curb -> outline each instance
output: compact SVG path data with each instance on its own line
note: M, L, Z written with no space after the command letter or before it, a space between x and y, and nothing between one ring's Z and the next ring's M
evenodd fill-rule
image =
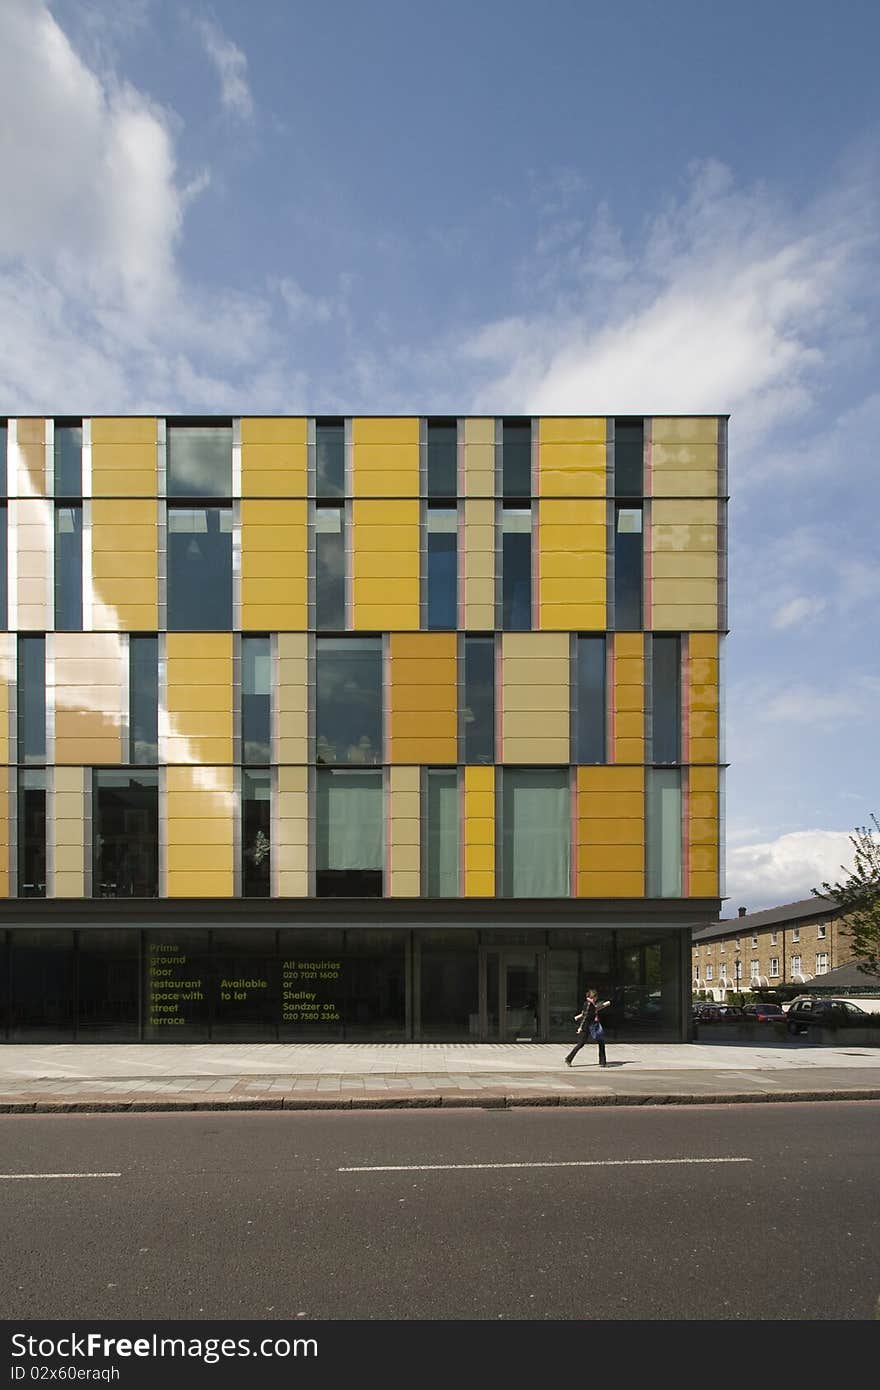
M58 1100L0 1101L0 1114L73 1114L297 1111L344 1110L456 1109L460 1108L505 1109L545 1107L582 1108L607 1107L750 1104L875 1100L880 1099L880 1087L850 1089L745 1093L627 1093L561 1096L557 1093L531 1095L490 1093L412 1094L405 1096L308 1096L267 1098L205 1099Z

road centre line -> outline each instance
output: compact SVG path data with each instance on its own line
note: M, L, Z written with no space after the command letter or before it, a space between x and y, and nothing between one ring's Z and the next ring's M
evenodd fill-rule
M379 1166L341 1167L336 1170L341 1173L384 1172L451 1171L501 1169L588 1167L621 1166L649 1166L728 1163L752 1163L753 1159L746 1157L721 1157L717 1158L681 1158L659 1159L554 1161L514 1162L461 1164L387 1165Z
M98 1179L117 1178L122 1176L121 1172L70 1172L66 1173L0 1173L0 1180L52 1179L69 1179L92 1178Z

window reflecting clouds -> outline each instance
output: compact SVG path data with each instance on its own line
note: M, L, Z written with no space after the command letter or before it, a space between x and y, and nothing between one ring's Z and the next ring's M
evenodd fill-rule
M232 509L228 507L168 507L168 629L182 631L228 630L232 628Z
M316 754L318 763L376 764L382 761L382 646L380 638L318 638L316 646Z
M226 498L232 496L232 424L211 425L168 425L167 430L167 496L177 498Z

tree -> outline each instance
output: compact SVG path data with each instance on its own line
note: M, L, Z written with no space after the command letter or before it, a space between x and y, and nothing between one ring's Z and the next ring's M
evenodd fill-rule
M880 822L872 812L873 828L866 826L857 827L849 838L855 850L854 863L849 871L842 865L846 878L834 884L823 882L822 889L811 889L817 897L834 899L846 921L846 929L861 971L880 978L880 837Z

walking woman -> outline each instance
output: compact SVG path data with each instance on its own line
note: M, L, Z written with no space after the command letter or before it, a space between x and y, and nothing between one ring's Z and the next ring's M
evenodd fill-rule
M578 1041L564 1060L566 1065L571 1066L575 1056L588 1041L595 1041L598 1045L598 1065L607 1066L603 1028L599 1016L601 1010L610 1006L610 1000L599 1002L597 989L592 988L587 990L582 1011L574 1017L578 1024Z

